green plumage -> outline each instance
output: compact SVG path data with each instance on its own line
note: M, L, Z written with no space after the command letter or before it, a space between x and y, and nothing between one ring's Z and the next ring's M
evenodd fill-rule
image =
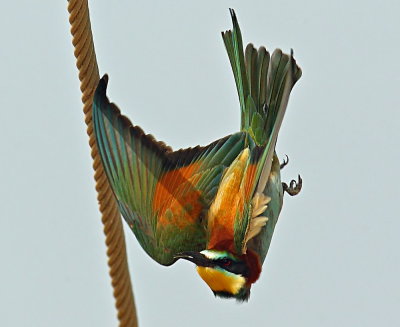
M248 242L247 247L258 254L260 262L264 261L282 205L283 190L280 178L280 165L275 153L275 147L279 130L283 119L291 89L302 74L292 55L283 54L281 50L275 50L272 55L262 46L257 50L250 43L243 52L242 37L235 13L231 10L233 29L222 33L223 38L235 79L241 111L241 131L214 142L207 146L174 151L162 142L158 142L150 135L146 135L139 127L132 124L106 96L108 77L104 76L99 83L94 96L93 105L93 119L96 141L105 171L116 198L121 213L145 251L160 264L169 265L175 261L174 256L178 253L186 251L200 252L208 247L208 211L215 198L225 173L239 155L248 147L250 155L247 167L251 164L255 171L248 198L244 199L244 207L242 211L237 210L234 220L234 235L232 240L236 253L241 250L250 225L252 208L251 199L256 192L263 193L271 199L263 215L269 218L267 224L262 228L260 233Z
M273 130L284 95L285 88L289 88L289 92L298 79L301 77L301 70L295 63L291 56L282 53L280 49L275 50L271 56L265 47L260 47L257 51L251 43L247 45L244 53L241 33L234 10L230 9L233 23L233 29L222 33L222 35L232 68L237 88L241 111L241 130L248 131L258 145L266 145ZM291 80L289 84L286 83L289 77Z
M259 168L256 175L259 182L255 187L271 199L266 210L263 214L268 220L266 225L257 236L250 241L249 247L256 251L260 257L262 263L268 251L272 237L283 203L283 190L280 175L280 164L275 152L275 146L278 134L286 108L290 92L295 83L300 79L302 72L291 55L284 54L279 48L270 55L264 46L257 50L252 44L248 44L244 52L243 50L242 37L235 13L232 9L230 11L234 29L222 33L222 35L234 75L241 109L241 130L247 132L258 145L266 147L260 161L264 164L259 166L264 168L264 175Z
M106 75L101 80L94 96L93 111L94 128L99 151L109 181L116 197L121 213L132 230L143 248L150 256L161 264L168 265L174 262L173 255L183 251L200 251L205 248L206 238L206 222L204 218L207 209L213 199L223 173L244 147L246 133L240 132L219 140L205 147L198 147L181 150L174 152L162 142L156 142L151 135L147 135L137 126L133 126L127 118L121 115L119 109L106 98L106 90L108 79ZM178 227L185 224L185 216L190 213L190 207L193 203L185 203L185 195L193 191L201 191L201 198L197 201L204 207L193 222L182 228ZM167 180L169 184L162 187L168 191L156 194L157 183L169 172L176 171L192 164L198 164L197 171L190 176L174 175ZM179 215L167 208L163 216L154 203L164 203L172 205L174 200L186 210ZM166 224L160 223L161 216L166 219L170 219L172 223Z

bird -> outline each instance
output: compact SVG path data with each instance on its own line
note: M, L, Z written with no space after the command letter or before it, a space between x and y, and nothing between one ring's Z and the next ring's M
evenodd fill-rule
M300 175L288 184L281 182L280 171L288 162L288 157L281 164L275 150L278 134L287 106L290 92L303 73L293 57L293 50L287 55L277 48L271 55L263 46L257 49L250 42L244 51L242 37L235 10L230 9L233 28L221 33L232 69L239 99L241 118L240 131L215 141L206 146L198 146L175 151L163 142L159 141L131 122L107 96L108 75L104 75L99 82L93 97L92 118L96 142L103 167L122 216L146 253L159 264L169 266L181 258L195 264L197 272L217 297L232 298L240 302L248 301L252 285L258 280L282 206L284 194L297 195L303 186Z

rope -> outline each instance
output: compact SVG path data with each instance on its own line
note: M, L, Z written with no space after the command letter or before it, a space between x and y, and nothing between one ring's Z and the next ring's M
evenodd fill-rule
M83 109L87 126L87 132L89 136L89 144L91 148L91 155L93 159L93 167L95 171L94 177L96 182L96 189L98 193L98 199L106 240L108 262L113 289L120 327L137 327L137 319L134 299L127 262L125 242L123 231L122 223L117 205L103 169L96 145L93 129L92 118L92 98L99 80L99 74L94 47L87 0L70 0L68 4L68 10L70 14L69 21L71 25L71 33L73 37L72 43L75 48L74 54L77 59L77 66L81 83L80 87L82 94Z

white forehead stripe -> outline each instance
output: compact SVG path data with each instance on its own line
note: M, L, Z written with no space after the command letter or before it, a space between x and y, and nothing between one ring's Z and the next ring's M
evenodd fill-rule
M199 252L208 258L208 259L212 259L212 260L221 258L225 255L224 254L223 252L219 252L207 250L203 250L203 251Z
M233 260L236 261L237 259L235 258L229 253L225 251L206 250L199 252L208 258L208 259L215 260L219 259L228 258Z

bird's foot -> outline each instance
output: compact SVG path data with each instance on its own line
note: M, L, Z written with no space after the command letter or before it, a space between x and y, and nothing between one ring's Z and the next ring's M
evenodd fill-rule
M298 181L292 180L289 185L289 187L286 183L282 183L283 190L290 195L293 196L297 195L301 191L302 187L302 179L299 174L298 177Z
M286 154L285 157L286 155L286 161L284 158L283 161L280 165L280 169L283 169L289 162L289 158Z

